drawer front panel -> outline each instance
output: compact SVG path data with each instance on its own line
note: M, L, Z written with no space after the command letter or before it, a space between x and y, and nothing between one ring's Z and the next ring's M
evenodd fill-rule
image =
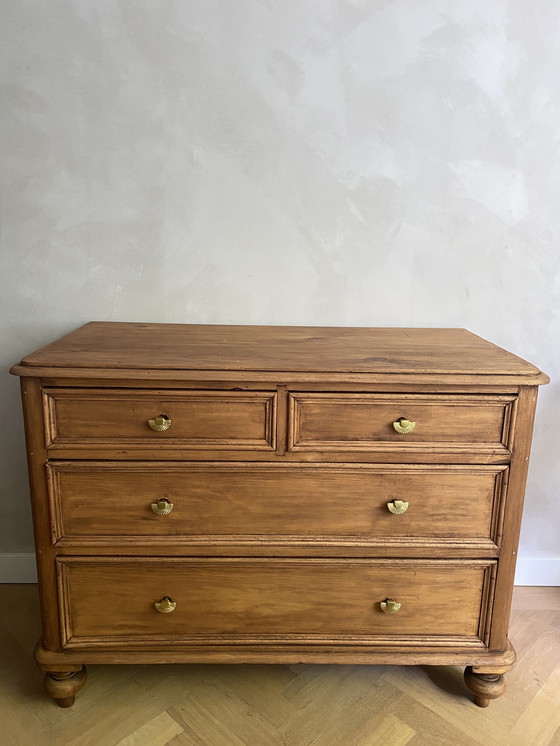
M502 496L502 485L505 467L477 466L450 466L444 467L372 465L367 466L234 464L199 464L51 462L47 470L53 513L54 539L71 538L113 537L117 544L125 537L160 538L160 543L179 538L228 535L234 537L267 536L268 541L302 537L447 537L492 539L496 531ZM157 514L157 503L163 500L173 508L168 514Z
M178 644L189 642L225 644L241 641L267 644L286 641L318 642L347 640L351 642L404 641L409 638L445 645L460 638L473 642L485 635L488 587L495 562L475 560L338 560L196 559L102 559L67 558L58 560L64 644L136 644L143 642ZM390 598L402 606L395 615L384 613L380 604ZM167 599L177 605L172 613L158 613L156 604Z
M508 446L513 396L473 395L415 395L298 393L290 395L289 448L293 450L374 450L384 445L404 449L422 446ZM400 424L401 419L408 423L408 432L398 432L393 423Z
M275 448L276 412L276 396L275 392L195 391L133 391L50 389L45 394L46 428L47 447L60 447L85 446L121 449L125 447L184 448L201 448L269 450ZM156 431L149 425L161 415L165 415L171 423L167 430Z

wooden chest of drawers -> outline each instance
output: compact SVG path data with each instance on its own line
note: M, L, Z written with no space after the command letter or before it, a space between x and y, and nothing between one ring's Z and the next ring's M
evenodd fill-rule
M85 682L85 663L168 662L314 662L466 665L466 682L481 707L503 692L503 675L515 663L507 629L537 387L549 379L534 366L463 330L205 326L195 325L90 323L28 357L11 371L21 377L39 576L43 632L35 653L48 692L65 708Z

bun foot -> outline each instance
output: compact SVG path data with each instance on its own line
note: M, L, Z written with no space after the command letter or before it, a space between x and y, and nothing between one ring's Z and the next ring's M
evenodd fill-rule
M505 692L505 683L504 676L500 674L486 673L474 673L472 667L468 666L465 670L464 679L467 686L475 696L474 700L476 705L480 707L488 707L491 700L499 697Z
M65 708L71 707L74 703L75 699L75 695L85 684L87 677L87 672L84 665L80 670L72 672L58 672L54 671L46 673L44 679L44 686L45 690L55 701L60 707Z

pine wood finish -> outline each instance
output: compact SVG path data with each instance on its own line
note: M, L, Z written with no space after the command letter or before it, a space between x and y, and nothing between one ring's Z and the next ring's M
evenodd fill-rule
M62 707L68 707L85 680L85 663L193 662L453 663L467 666L466 681L481 708L503 691L503 676L515 662L507 634L512 585L537 388L549 379L532 365L463 330L242 327L90 323L25 359L11 371L21 377L39 573L43 633L34 656L47 675L45 688ZM165 414L172 422L167 431L153 431L148 421ZM416 423L414 430L402 435L392 426L401 416ZM174 505L167 515L156 514L152 507L163 499Z
M404 394L396 396L381 394L325 394L311 393L290 395L290 448L314 448L320 450L329 448L349 450L364 448L374 451L378 443L398 443L400 449L406 448L411 444L425 443L435 447L438 443L491 444L507 446L509 411L514 396L492 397L488 395L474 396L410 395ZM403 443L403 436L394 429L395 412L399 412L418 424Z
M93 645L108 647L115 644L132 646L152 643L234 645L259 645L265 637L268 646L279 645L296 653L298 643L325 645L392 643L396 636L402 646L427 644L437 647L455 647L469 644L483 648L485 609L481 615L482 597L495 560L353 560L245 558L166 559L136 558L109 559L67 557L58 561L63 647ZM162 597L169 596L177 603L174 613L154 614L154 606ZM402 605L396 620L379 608L387 597L397 599ZM114 596L106 596L109 588L119 589Z
M164 545L171 543L188 545L204 536L210 540L232 536L245 541L262 536L269 543L281 544L321 536L350 543L359 537L365 543L398 538L418 543L436 538L478 540L485 543L488 552L496 551L507 466L348 465L183 463L51 461L47 465L54 543L78 545L97 538L119 544L134 540L150 539ZM168 515L157 515L150 506L161 497L174 507ZM409 502L403 514L393 514L388 506L403 498Z
M49 450L82 445L86 447L99 445L108 448L122 449L125 445L132 449L138 444L151 448L155 439L146 425L149 420L164 414L172 421L169 430L158 433L158 445L163 448L170 443L185 448L194 449L210 445L223 449L275 449L275 392L233 392L212 391L167 393L137 390L130 392L90 389L84 391L73 389L48 390L44 393L46 444Z

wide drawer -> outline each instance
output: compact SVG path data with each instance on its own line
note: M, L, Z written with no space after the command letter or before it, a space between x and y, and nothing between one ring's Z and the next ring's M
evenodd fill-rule
M319 393L292 393L290 397L289 450L354 451L389 449L410 450L429 447L451 447L457 450L476 447L490 447L504 450L508 447L512 407L515 397L510 395L454 395Z
M162 543L193 539L228 537L233 541L265 536L268 542L306 541L313 537L346 539L429 538L486 539L490 549L498 531L506 466L438 466L251 464L202 463L198 464L116 462L49 462L47 472L53 515L53 541L63 540L77 543L104 537L118 544L134 538Z
M489 587L495 562L476 560L450 561L425 560L217 559L64 558L58 560L62 645L117 645L201 643L226 644L241 642L270 645L285 642L315 643L340 642L372 644L390 641L451 645L461 641L482 644L486 636Z
M275 446L276 416L276 393L269 391L182 391L75 389L48 389L44 392L46 443L49 449L85 446L120 449L137 447L159 449L174 448L234 450L243 449L271 451Z

